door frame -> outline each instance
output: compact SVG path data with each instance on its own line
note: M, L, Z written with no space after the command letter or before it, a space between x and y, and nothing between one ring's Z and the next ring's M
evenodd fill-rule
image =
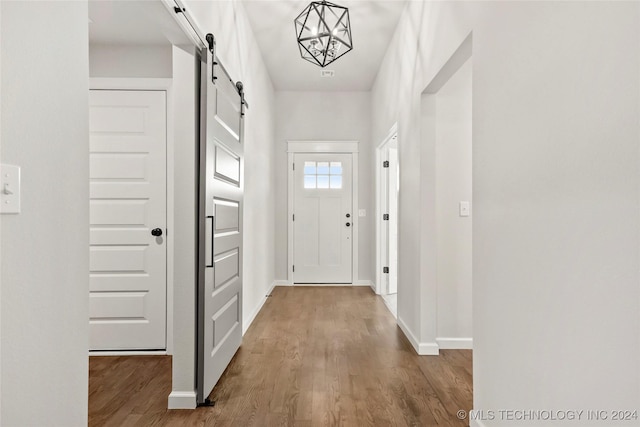
M387 159L384 150L393 137L397 137L398 131L398 123L394 123L385 137L376 147L375 162L375 168L376 178L375 187L376 219L375 223L376 237L376 283L375 290L376 294L381 295L383 290L384 275L383 270L384 257L383 248L388 246L386 235L383 231L382 226L383 225L382 216L386 207L387 182L383 179L384 169L381 163Z
M295 177L293 167L295 154L316 154L323 153L346 154L352 154L352 205L353 219L358 218L358 221L353 221L352 258L352 270L351 285L364 285L369 286L369 283L360 283L358 279L359 275L358 265L359 249L359 240L358 189L358 173L359 141L329 141L311 140L307 141L291 140L287 142L288 164L288 239L287 284L293 287L294 233L293 217L294 207L294 187Z
M89 90L165 91L166 95L166 152L167 156L166 165L166 284L166 350L152 351L115 351L111 352L103 351L95 352L89 351L89 356L115 356L138 355L173 355L173 349L174 334L173 325L174 263L174 241L170 233L174 230L174 166L172 160L174 156L174 134L172 78L89 78Z

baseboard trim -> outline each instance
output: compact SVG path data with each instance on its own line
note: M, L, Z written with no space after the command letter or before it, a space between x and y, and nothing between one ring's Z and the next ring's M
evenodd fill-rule
M168 409L194 409L197 407L196 392L194 391L172 391L168 398Z
M296 287L346 287L359 286L361 285L356 285L352 283L294 283L293 286Z
M275 286L292 286L292 282L291 284L288 280L275 280L274 282Z
M472 427L486 427L486 426L482 421L473 419L470 419L470 423L469 426Z
M246 332L249 328L253 322L264 305L268 297L272 292L276 285L276 281L274 281L266 292L264 297L262 298L261 302L251 314L247 321L243 322L243 326L242 335L244 336Z
M436 338L436 341L440 349L473 349L473 338Z
M91 357L114 356L161 356L170 354L165 350L152 350L146 351L142 350L134 351L127 350L119 351L109 351L89 350L88 354Z
M308 287L347 287L351 286L356 287L363 287L368 286L375 290L375 285L369 280L358 280L351 283L291 283L286 280L276 280L275 283L276 286L285 286Z
M418 340L401 318L397 316L397 323L400 328L411 344L418 355L439 355L439 347L437 343L420 343Z
M367 286L372 287L375 291L375 286L373 285L371 280L358 280L353 282L353 286Z
M277 280L273 282L275 286L288 286L309 287L311 286L316 287L320 286L329 287L360 286L369 286L375 291L376 288L374 283L370 280L357 280L352 283L338 284L324 284L320 283L316 284L317 283L309 284L300 284L292 283L287 280Z

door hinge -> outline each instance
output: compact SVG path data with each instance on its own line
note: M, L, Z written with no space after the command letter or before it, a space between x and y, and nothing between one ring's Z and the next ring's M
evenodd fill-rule
M383 168L389 168L390 164L388 160L386 161L384 161L383 164Z
M383 273L388 274L389 272L389 267L383 267Z
M388 221L389 219L389 214L383 214L383 220Z

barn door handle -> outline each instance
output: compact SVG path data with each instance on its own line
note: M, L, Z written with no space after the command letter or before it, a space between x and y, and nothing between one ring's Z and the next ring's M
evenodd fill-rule
M205 248L206 268L213 268L214 266L213 244L214 234L213 232L214 228L214 216L207 216L206 219L205 244Z
M156 228L151 231L151 234L156 237L162 236L163 232L161 228Z

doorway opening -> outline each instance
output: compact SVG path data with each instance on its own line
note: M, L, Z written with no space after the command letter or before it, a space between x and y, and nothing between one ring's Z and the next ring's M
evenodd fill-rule
M428 299L427 306L422 308L426 325L434 333L432 346L435 354L441 349L472 349L472 144L472 36L470 33L426 87L421 96L421 209L423 216L421 227L421 248L423 252L421 270L421 281Z

